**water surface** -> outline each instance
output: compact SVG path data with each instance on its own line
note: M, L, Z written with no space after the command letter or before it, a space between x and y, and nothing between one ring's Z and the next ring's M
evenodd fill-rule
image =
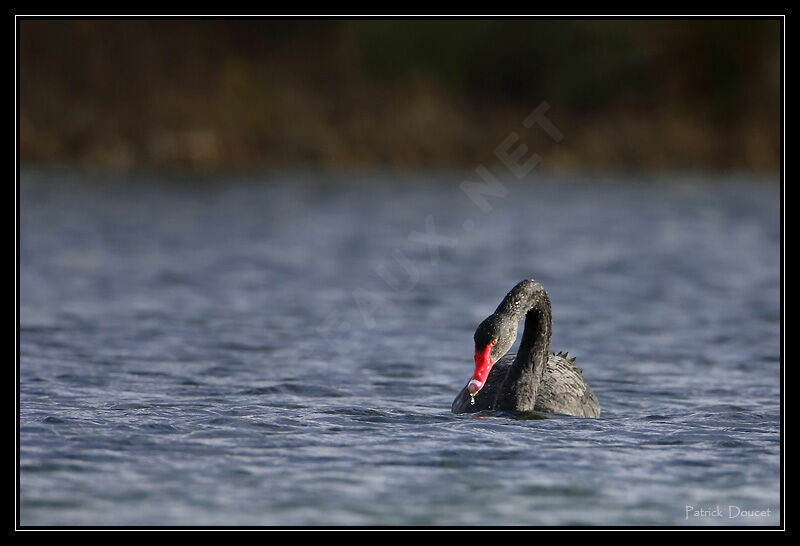
M541 176L523 185L507 182L506 198L486 197L492 211L485 213L459 189L460 177L448 175L328 177L310 172L198 181L143 175L118 177L27 170L20 179L20 512L22 525L662 525L777 524L779 507L780 346L779 195L777 183L739 179L709 180L683 175L658 179L576 180ZM530 276L549 290L554 309L553 349L573 353L604 408L597 420L557 416L536 420L450 414L450 403L471 374L472 333L514 283ZM728 507L771 511L769 516L729 518ZM687 516L687 506L710 511L719 506L724 516Z

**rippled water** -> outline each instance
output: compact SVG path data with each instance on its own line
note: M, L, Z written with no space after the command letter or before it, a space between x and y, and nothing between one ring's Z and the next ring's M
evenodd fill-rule
M223 180L171 180L143 175L121 178L27 170L20 181L20 516L22 525L476 525L777 524L779 519L780 346L779 189L775 182L687 177L623 181L541 179L522 186L509 183L506 198L486 197L492 209L487 215L458 188L459 178L451 175L330 177L301 173ZM472 373L472 332L515 282L533 276L548 288L554 308L554 349L573 352L604 408L597 420L553 416L540 420L450 414L450 402ZM770 515L728 518L728 507L770 511ZM710 511L719 506L724 516L687 517L687 506Z

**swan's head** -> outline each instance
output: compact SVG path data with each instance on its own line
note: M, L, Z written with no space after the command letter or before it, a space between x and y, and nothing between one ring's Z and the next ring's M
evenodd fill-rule
M514 321L504 320L501 315L493 314L483 321L478 327L474 335L475 347L474 357L475 361L475 370L473 376L467 386L468 391L472 396L482 389L494 364L508 352L517 336L517 325Z

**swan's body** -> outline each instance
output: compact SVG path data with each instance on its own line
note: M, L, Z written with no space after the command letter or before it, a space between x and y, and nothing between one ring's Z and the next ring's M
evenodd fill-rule
M533 410L542 413L564 414L585 417L598 417L600 413L600 404L582 376L582 371L574 365L575 359L565 354L550 354ZM499 390L516 357L513 352L501 358L493 367L485 386L474 397L474 405L471 404L468 390L465 386L454 401L452 407L453 413L468 413L493 409L493 405Z
M494 313L481 323L475 333L475 375L454 400L452 407L453 413L468 413L486 410L503 410L519 412L535 411L596 418L600 413L600 404L582 375L582 371L575 366L575 359L564 353L550 354L551 327L552 323L549 297L543 287L535 281L525 280L516 285L506 296ZM516 339L518 326L524 317L525 327L518 354L505 354Z

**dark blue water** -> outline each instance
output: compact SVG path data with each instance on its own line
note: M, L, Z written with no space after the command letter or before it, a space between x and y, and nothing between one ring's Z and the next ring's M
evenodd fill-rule
M777 524L779 507L780 344L779 189L776 182L675 176L651 180L576 180L541 177L519 186L507 181L507 197L486 197L491 209L487 214L459 189L459 177L448 175L328 177L303 173L211 180L171 180L143 175L120 178L28 170L21 178L20 257L20 512L23 525L474 525ZM517 420L509 416L453 416L449 404L472 372L472 332L512 286L526 276L540 280L549 291L554 311L553 349L573 353L604 408L599 420L554 416L541 420ZM729 507L771 512L729 519ZM719 506L722 516L693 514Z

